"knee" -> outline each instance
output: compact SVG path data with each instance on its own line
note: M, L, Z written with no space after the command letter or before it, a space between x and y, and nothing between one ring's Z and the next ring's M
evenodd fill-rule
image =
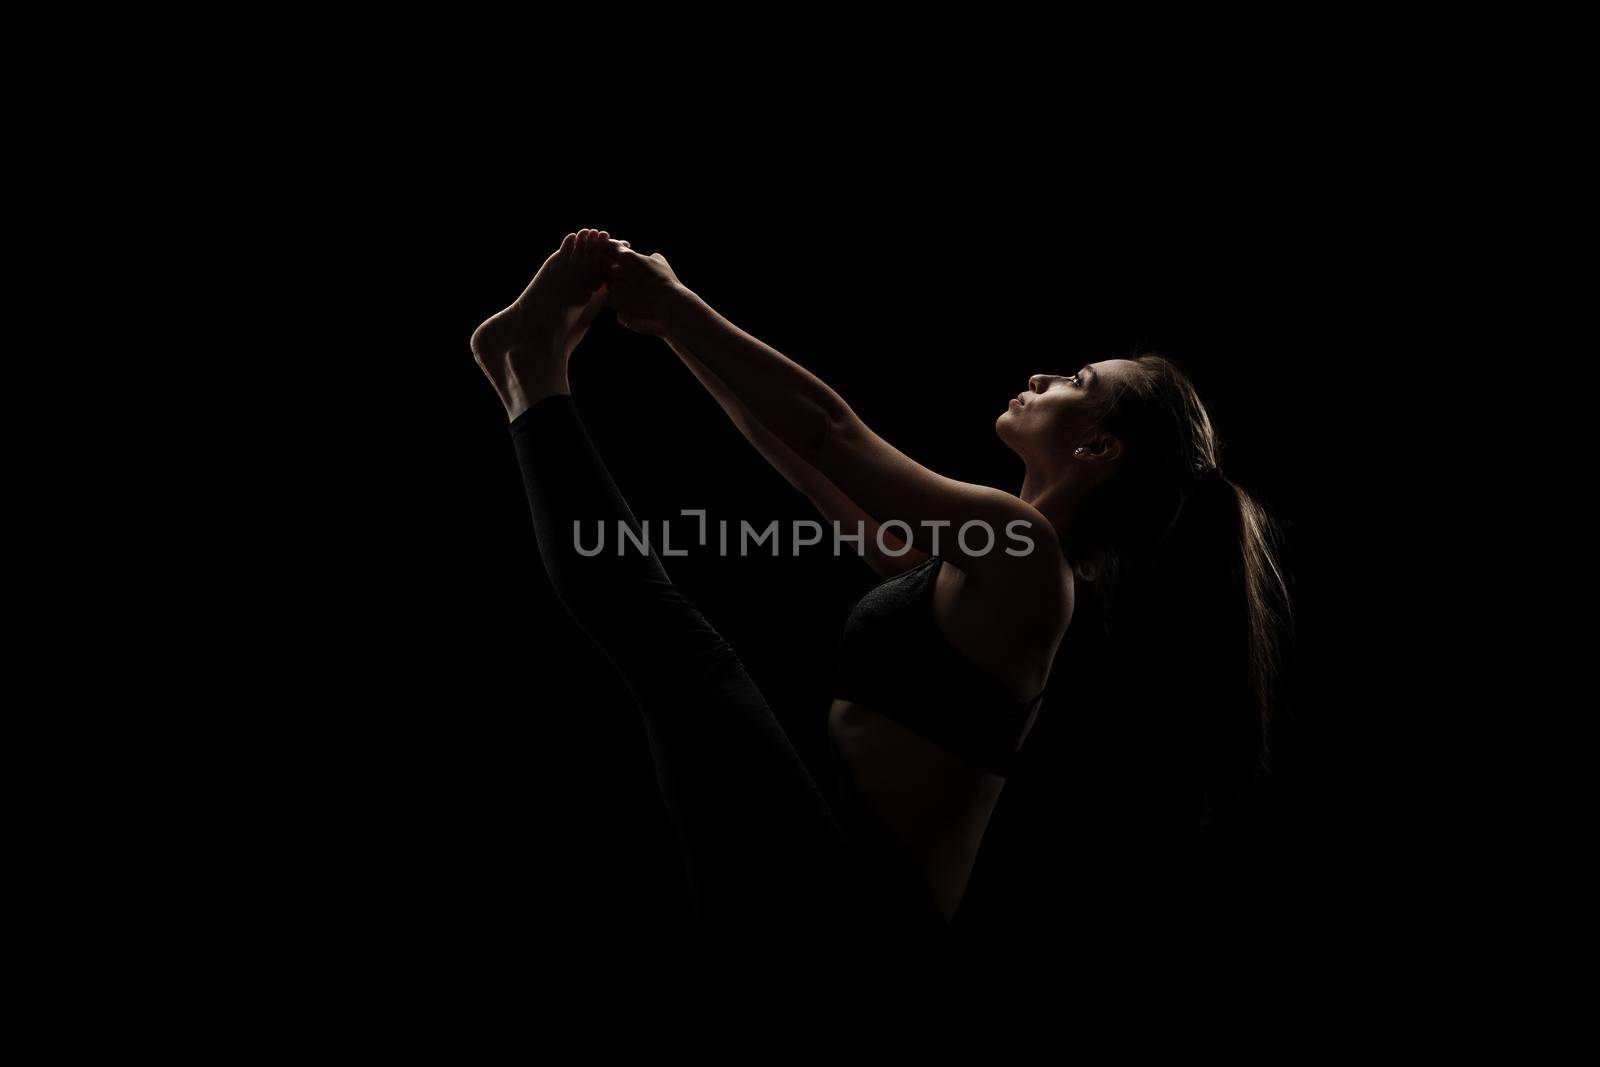
M672 686L704 681L721 666L737 659L734 649L697 608L670 583L652 583L641 596L636 589L588 589L581 595L558 584L557 591L572 618L626 674L649 672L656 683Z
M552 588L570 615L597 639L614 636L620 638L635 635L650 637L663 633L693 628L703 622L693 605L658 568L628 569L600 565L600 560L580 560L573 564L548 569Z

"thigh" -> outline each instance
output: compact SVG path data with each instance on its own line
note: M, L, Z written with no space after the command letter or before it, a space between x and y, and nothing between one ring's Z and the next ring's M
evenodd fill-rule
M744 922L758 915L789 925L804 921L809 910L833 906L833 898L849 880L849 843L827 799L743 665L731 651L678 677L683 684L672 690L657 687L639 696L661 794L680 842L699 917L707 923Z

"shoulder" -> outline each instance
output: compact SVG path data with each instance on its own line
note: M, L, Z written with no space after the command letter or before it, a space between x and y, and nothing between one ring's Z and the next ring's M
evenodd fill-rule
M1057 625L1064 630L1075 608L1077 579L1072 566L1062 552L1053 529L1040 517L1034 527L1014 529L1011 539L1002 535L991 554L963 560L944 560L961 575L956 581L966 596L990 606L1003 617L1036 625Z
M1070 585L1071 569L1064 557L1059 537L1051 523L1032 505L1012 494L986 487L983 514L962 524L951 533L961 540L962 558L951 562L976 577L1028 582L1059 580L1063 570Z

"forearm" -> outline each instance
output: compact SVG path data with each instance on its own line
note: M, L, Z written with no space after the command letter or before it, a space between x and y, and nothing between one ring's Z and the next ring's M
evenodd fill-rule
M800 460L796 453L763 426L732 391L684 342L667 338L667 343L706 390L719 404L737 429L766 460L796 488L809 494L815 480L821 477L812 467Z
M726 383L684 342L668 339L667 343L723 409L733 424L753 447L795 488L808 497L827 518L853 524L852 512L859 517L861 513L835 485L774 433L768 430Z
M677 350L691 352L737 401L745 414L794 453L801 462L808 462L819 453L830 428L855 417L847 403L823 381L792 360L733 324L690 290L681 291L678 308L668 324L667 340Z
M838 523L844 535L854 535L859 525L865 536L860 550L866 561L883 575L891 574L922 561L927 554L907 546L892 530L883 532L882 542L888 553L879 549L879 524L829 479L764 427L722 381L684 343L668 339L667 343L723 409L733 424L761 455L796 489L806 496L826 519Z

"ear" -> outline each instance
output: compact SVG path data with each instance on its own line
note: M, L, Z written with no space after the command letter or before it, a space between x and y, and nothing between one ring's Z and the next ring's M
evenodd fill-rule
M1107 464L1116 462L1123 455L1124 449L1121 440L1113 435L1098 435L1083 443L1081 452L1076 453L1077 458Z

